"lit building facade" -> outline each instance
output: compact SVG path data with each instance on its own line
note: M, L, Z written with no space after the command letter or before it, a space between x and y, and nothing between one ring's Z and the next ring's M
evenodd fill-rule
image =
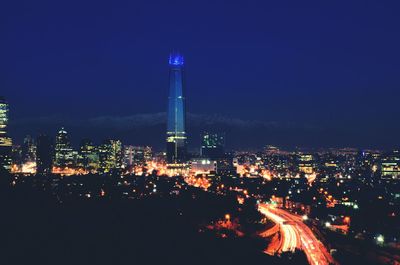
M300 153L298 156L298 170L306 174L312 174L314 171L314 159L312 154Z
M12 159L12 140L8 135L7 126L8 128L9 116L9 106L7 102L6 102L4 98L0 98L0 166L5 168L6 170L10 171L11 167Z
M74 152L71 146L69 138L67 131L63 128L61 128L59 132L57 134L55 142L55 149L54 166L57 167L63 168L68 167L73 167L75 164L76 157L78 152Z
M224 156L225 143L225 134L221 133L215 133L203 132L201 136L201 156L204 157L212 159L216 159L221 158Z
M382 158L381 165L381 177L385 179L399 179L400 177L400 151L396 150Z
M104 141L104 142L99 148L99 171L102 173L110 173L115 172L122 169L122 158L123 156L122 145L121 141L117 140L110 140L112 139Z
M79 155L79 166L88 171L92 172L96 172L99 166L99 159L98 148L93 143L90 139L83 139L81 142L80 146Z
M124 159L123 163L126 168L128 167L140 165L144 165L152 159L152 151L151 147L147 146L135 146L127 145L129 146L124 146Z
M24 142L22 147L22 151L23 163L32 162L36 162L36 145L33 138L29 135L28 135L24 138Z
M196 175L201 174L209 174L213 172L215 173L217 169L217 162L204 158L192 158L190 162L190 172Z
M19 145L13 145L12 148L12 165L21 166L23 163L22 147Z
M185 128L186 117L185 102L184 77L184 59L182 55L176 53L172 53L169 58L169 88L167 126L167 163L173 167L178 165L178 167L186 162L186 142L187 138Z

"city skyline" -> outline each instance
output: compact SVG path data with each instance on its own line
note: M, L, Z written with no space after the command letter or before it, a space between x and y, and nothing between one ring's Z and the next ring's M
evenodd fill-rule
M3 241L0 264L65 265L97 264L196 265L400 265L400 260L400 86L400 1L267 1L263 0L233 1L142 1L138 0L92 1L17 0L4 2L0 9L0 162L0 233Z
M400 114L397 105L400 84L398 78L400 55L398 48L400 40L396 32L399 19L392 11L397 9L399 4L390 2L367 4L347 3L345 7L338 3L319 2L306 4L260 3L225 4L215 2L210 9L205 5L192 5L131 3L122 1L109 10L105 3L99 3L94 7L85 3L79 9L54 3L49 6L43 2L34 4L27 2L20 6L10 1L2 11L5 24L1 46L0 83L2 93L10 103L10 133L21 142L25 134L54 133L62 126L68 127L77 138L92 137L84 124L110 131L119 138L135 138L152 145L163 146L163 141L151 142L153 137L146 137L150 126L156 122L162 131L160 115L165 115L168 77L168 70L165 66L165 56L173 49L179 49L187 57L186 78L191 87L188 91L188 132L193 123L206 123L215 116L214 123L224 120L232 134L226 145L242 140L244 146L256 146L255 141L292 146L342 146L395 148L400 131L400 125L395 121ZM263 124L253 128L256 133L250 138L239 124ZM144 116L151 122L136 126L133 130L125 129ZM87 11L105 15L89 21ZM96 132L94 137L100 140L104 137ZM137 10L137 14L131 16L129 10ZM20 17L12 16L13 12L20 12ZM209 18L202 22L204 14ZM174 12L181 15L170 17Z
M313 149L346 148L385 150L399 149L399 145L397 141L382 144L372 143L368 140L356 143L349 139L345 141L336 141L328 143L321 143L315 137L322 135L329 137L337 132L311 125L287 124L280 125L273 122L269 123L251 120L244 120L214 115L201 115L188 113L187 129L188 143L187 148L192 151L201 144L201 134L207 130L223 132L227 132L227 149L247 151L261 150L266 145L271 144L279 146L287 150L295 150L299 148ZM34 136L45 135L54 136L60 128L67 128L72 134L71 144L76 147L82 139L89 138L100 144L105 138L111 137L120 139L127 143L135 145L149 145L161 150L165 149L164 139L160 136L167 126L167 113L158 113L156 114L142 114L119 118L116 118L116 123L126 120L121 127L117 125L112 117L108 116L85 120L73 121L64 118L48 117L43 117L36 120L25 120L24 122L30 129L21 130L22 124L12 120L12 114L8 126L8 134L15 144L21 144L26 136ZM297 130L310 135L303 137L299 135L291 135L289 131ZM362 134L359 138L365 138ZM97 132L103 130L102 134Z

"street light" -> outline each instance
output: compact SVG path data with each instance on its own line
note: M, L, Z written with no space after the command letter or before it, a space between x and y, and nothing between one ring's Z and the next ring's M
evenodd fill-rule
M384 236L380 234L380 236L379 234L376 238L376 240L379 244L383 244L384 242Z
M302 217L303 221L304 221L308 220L308 216L307 215L303 215Z
M330 227L331 225L331 223L330 222L326 222L325 225L326 227Z
M225 214L225 218L228 222L230 219L230 214Z

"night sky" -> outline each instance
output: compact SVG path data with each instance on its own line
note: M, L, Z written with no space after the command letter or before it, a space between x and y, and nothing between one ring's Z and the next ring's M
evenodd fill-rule
M0 6L0 92L10 103L10 134L20 143L24 135L44 132L54 136L60 125L64 125L75 142L86 136L100 142L105 137L117 137L130 144L148 144L164 148L168 82L168 54L175 49L185 55L189 142L193 148L197 146L199 129L208 127L227 131L227 143L230 148L260 148L266 144L274 144L285 147L334 147L391 148L398 147L400 138L400 28L400 1L168 1L2 1Z

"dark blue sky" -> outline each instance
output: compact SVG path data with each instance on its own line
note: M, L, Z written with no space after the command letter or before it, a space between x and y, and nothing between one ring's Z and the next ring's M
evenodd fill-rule
M180 50L186 57L187 108L191 114L192 126L202 127L201 122L216 123L230 131L228 141L233 147L260 146L270 143L286 146L346 146L391 148L399 145L400 127L399 117L400 81L400 1L100 1L3 1L0 7L0 92L11 104L11 131L17 140L27 133L34 134L43 131L54 134L60 124L66 123L77 140L81 137L101 138L106 136L119 137L130 143L161 144L164 138L162 112L165 112L168 83L168 55L171 50ZM152 128L161 132L158 140L150 139L147 132ZM82 129L82 123L91 128ZM140 121L142 114L149 115ZM132 123L130 127L120 123ZM192 133L198 135L195 127ZM98 123L87 123L94 120Z

